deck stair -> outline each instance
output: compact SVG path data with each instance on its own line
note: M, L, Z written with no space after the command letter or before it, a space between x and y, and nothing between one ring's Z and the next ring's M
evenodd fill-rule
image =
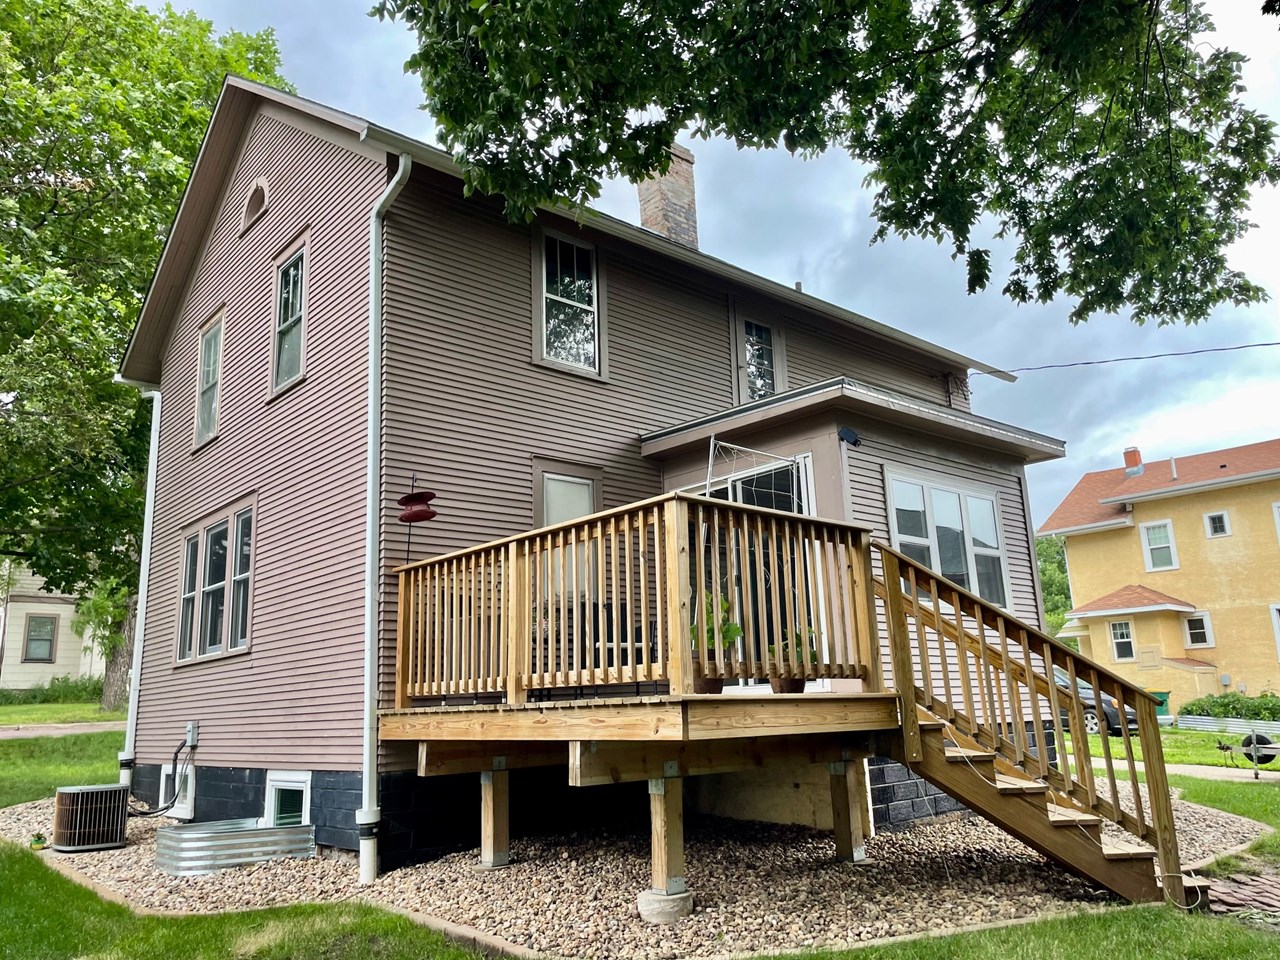
M891 757L1034 849L1078 875L1134 902L1169 900L1184 905L1203 896L1201 887L1181 873L1153 698L1102 667L883 544L878 544L884 575L874 583L887 622L893 682L903 697L902 736L889 741ZM1083 684L1131 709L1136 721L1118 737L1108 738L1095 758L1087 738L1069 739L1066 728L1083 729L1083 706L1077 694ZM1126 772L1133 783L1136 757L1142 757L1148 785L1135 798L1123 781ZM1121 840L1115 827L1103 828L1107 820L1131 836Z

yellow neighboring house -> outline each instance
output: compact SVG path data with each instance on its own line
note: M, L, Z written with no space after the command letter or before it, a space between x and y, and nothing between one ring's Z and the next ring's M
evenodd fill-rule
M1171 713L1188 700L1208 693L1280 691L1280 439L1145 464L1137 448L1126 449L1123 467L1085 474L1039 530L1040 535L1056 534L1065 537L1068 574L1074 606L1060 636L1078 636L1082 652L1155 694L1167 694Z

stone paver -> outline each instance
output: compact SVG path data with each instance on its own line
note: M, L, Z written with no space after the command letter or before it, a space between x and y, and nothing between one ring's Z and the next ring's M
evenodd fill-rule
M1236 913L1244 911L1258 911L1280 917L1280 876L1270 875L1251 876L1236 874L1225 880L1212 882L1210 909L1216 913Z

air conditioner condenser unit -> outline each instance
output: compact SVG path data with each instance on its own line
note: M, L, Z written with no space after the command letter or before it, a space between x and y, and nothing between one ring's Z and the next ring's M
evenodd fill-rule
M78 852L123 847L125 844L129 786L122 784L59 787L56 792L52 849L62 852Z

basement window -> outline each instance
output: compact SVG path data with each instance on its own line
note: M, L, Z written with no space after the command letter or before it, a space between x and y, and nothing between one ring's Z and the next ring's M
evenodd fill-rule
M266 792L263 825L269 827L296 826L310 824L311 771L267 771Z

